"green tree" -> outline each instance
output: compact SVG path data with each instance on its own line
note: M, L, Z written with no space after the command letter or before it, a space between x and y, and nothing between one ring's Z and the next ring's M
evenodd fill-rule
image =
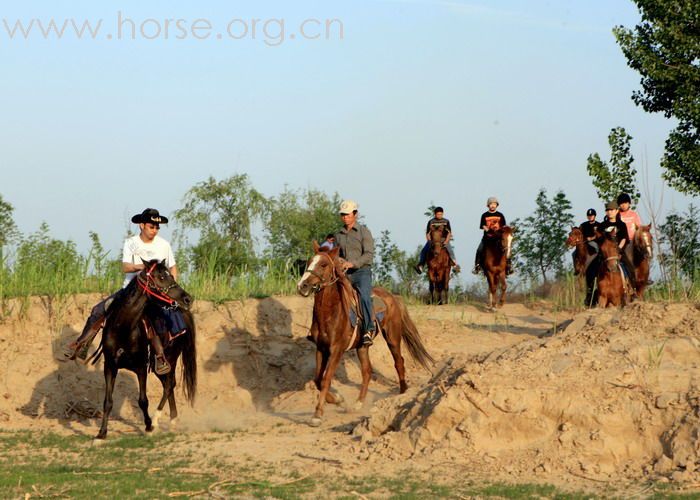
M342 225L338 215L338 210L341 200L336 192L332 197L316 189L309 189L302 191L294 191L286 188L281 194L272 200L266 227L267 239L269 243L268 251L272 257L286 260L306 258L311 251L311 245L314 240L321 242L327 234L337 232Z
M252 234L252 223L265 221L270 205L269 200L251 186L248 176L242 173L219 181L212 177L197 184L187 192L183 201L185 206L175 211L175 217L184 229L194 229L199 231L199 242L190 249L190 258L195 269L206 269L220 273L230 273L241 266L253 264L255 260L254 241Z
M632 165L634 159L630 151L630 144L632 137L621 127L612 128L608 138L611 150L611 154L609 163L602 160L597 152L588 156L587 170L592 179L593 185L600 199L604 202L615 200L620 193L628 193L635 200L639 199L640 194L636 186L636 170Z
M560 274L564 269L564 257L567 251L564 243L569 230L574 221L571 204L562 191L557 192L551 199L547 199L547 191L543 188L539 192L536 199L536 210L522 221L516 219L512 224L518 229L514 239L514 258L517 262L518 266L531 281L536 282L541 278L545 284L552 275Z
M660 261L672 279L684 277L692 281L700 279L700 210L691 204L686 213L680 214L674 211L668 215L665 222L659 226L660 241L663 250L660 256Z
M632 93L632 100L646 111L652 113L659 112L668 118L676 118L677 126L670 133L666 143L666 150L661 164L665 171L664 178L675 188L687 194L700 195L700 63L700 3L696 0L634 0L640 11L642 21L632 29L616 26L613 31L630 67L641 75L641 90Z
M0 268L4 267L5 259L4 249L7 245L16 239L19 235L17 228L13 219L13 215L14 207L9 202L5 202L1 194L0 197Z
M376 241L375 252L374 276L375 280L379 285L393 290L395 286L394 273L401 258L401 254L396 244L391 241L390 231L385 230L380 233L380 238Z

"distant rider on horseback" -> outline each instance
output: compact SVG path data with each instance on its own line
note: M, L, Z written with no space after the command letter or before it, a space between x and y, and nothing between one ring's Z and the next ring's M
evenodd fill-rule
M374 253L374 241L370 230L357 222L358 204L351 200L344 200L340 206L340 217L344 227L336 235L336 244L340 251L340 256L344 261L343 266L347 277L358 292L362 317L362 343L366 346L372 346L375 329L375 321L372 300L372 274L371 269Z
M483 231L483 236L476 253L474 269L472 271L473 274L478 274L482 272L483 266L483 257L484 243L487 238L491 237L494 231L497 231L507 225L505 217L502 213L497 210L499 206L499 200L495 197L489 197L487 201L488 210L482 214L480 221L480 227ZM506 275L512 273L511 259L507 259Z
M130 221L139 225L140 234L126 239L123 246L122 270L125 274L122 289L99 303L93 308L81 334L78 339L67 347L66 356L70 359L77 359L82 362L86 363L89 348L93 340L104 324L107 312L115 297L120 294L137 274L145 268L143 261L159 260L164 262L174 279L177 279L177 269L173 252L169 242L158 235L160 224L168 224L168 218L159 214L157 209L147 208L142 213L134 215ZM184 322L180 314L173 311L164 311L163 317L157 318L154 325L159 334L164 333L165 328L176 334L182 333L185 327ZM168 373L171 368L164 355L163 345L158 335L148 326L149 338L155 353L156 362L155 371L160 375Z
M587 220L581 223L579 227L582 233L583 239L593 251L593 254L597 254L599 250L596 240L596 230L600 224L596 219L597 214L595 209L589 208L586 213ZM577 255L577 249L576 248L572 254L572 255L575 264Z
M424 264L426 264L427 256L431 246L431 233L436 230L441 230L443 243L447 249L455 273L459 272L460 268L457 262L451 243L452 235L451 226L449 220L444 217L444 209L439 206L434 208L434 217L428 221L426 228L426 242L420 254L419 262L414 268L418 274L422 273Z
M619 206L616 201L611 201L605 205L606 215L602 223L600 223L598 230L601 232L607 232L615 228L616 232L616 238L623 268L628 279L634 275L634 266L626 251L626 247L631 244L627 229L627 225L622 221L618 214Z

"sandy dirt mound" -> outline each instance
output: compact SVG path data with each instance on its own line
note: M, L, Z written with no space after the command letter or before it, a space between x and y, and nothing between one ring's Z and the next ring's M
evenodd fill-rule
M423 457L432 461L459 460L469 463L471 469L523 477L533 473L559 475L563 473L600 480L668 477L677 481L700 481L700 405L700 308L690 305L636 304L620 311L595 311L578 314L561 332L476 355L458 355L447 359L424 389L378 402L371 416L356 427L353 433L362 440L362 454L396 460Z

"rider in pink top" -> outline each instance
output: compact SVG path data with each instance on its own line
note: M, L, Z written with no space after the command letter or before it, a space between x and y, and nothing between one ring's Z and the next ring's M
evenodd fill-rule
M634 239L634 235L637 228L641 227L642 224L640 216L630 208L631 204L631 199L629 195L625 193L623 193L618 196L617 200L619 207L619 212L618 216L626 225L629 238L629 243L633 243Z

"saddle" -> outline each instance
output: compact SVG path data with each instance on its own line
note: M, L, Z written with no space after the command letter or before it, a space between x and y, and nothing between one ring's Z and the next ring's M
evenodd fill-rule
M353 331L350 342L346 349L346 352L352 348L359 333L360 318L362 320L362 315L359 300L359 293L353 289L353 298L349 316ZM382 331L381 324L384 318L387 308L386 304L383 299L373 293L371 297L373 305L373 309L375 317L375 327L373 339Z

